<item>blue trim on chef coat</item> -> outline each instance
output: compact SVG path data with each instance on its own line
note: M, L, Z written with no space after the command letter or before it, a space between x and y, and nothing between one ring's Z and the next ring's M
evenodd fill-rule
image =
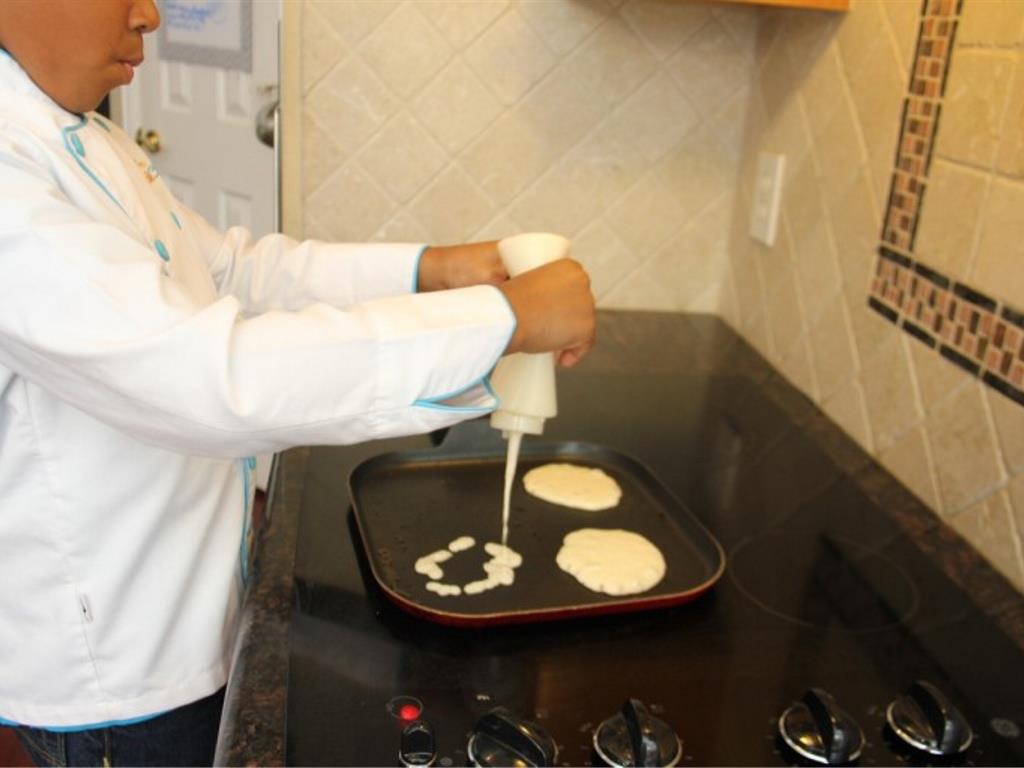
M122 212L128 215L126 209L86 164L82 157L85 151L80 138L73 134L87 124L86 116L82 116L77 124L63 128L61 132L65 148L86 175L115 203ZM76 149L81 147L81 155Z
M0 717L0 725L12 727L30 727L58 733L68 733L86 731L111 727L132 725L154 719L166 713L166 710L157 713L121 720L113 720L90 724L70 726L28 726Z
M429 247L429 245L424 245L415 257L411 290L412 293L418 293L419 273L421 260L425 252Z

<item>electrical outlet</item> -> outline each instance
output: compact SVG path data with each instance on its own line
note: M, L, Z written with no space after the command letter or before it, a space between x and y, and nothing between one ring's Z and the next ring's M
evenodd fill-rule
M758 162L751 208L750 236L768 246L773 246L776 238L785 166L785 155L760 152Z

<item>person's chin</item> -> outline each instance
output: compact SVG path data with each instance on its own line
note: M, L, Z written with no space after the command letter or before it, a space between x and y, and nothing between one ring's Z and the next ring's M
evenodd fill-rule
M126 85L131 83L134 77L135 65L126 61L118 61L119 77L120 80L119 85Z
M108 94L117 85L114 84L109 87L98 91L94 93L90 93L88 97L84 96L77 100L76 104L71 107L66 106L65 108L70 108L70 111L80 114L84 114L96 110Z

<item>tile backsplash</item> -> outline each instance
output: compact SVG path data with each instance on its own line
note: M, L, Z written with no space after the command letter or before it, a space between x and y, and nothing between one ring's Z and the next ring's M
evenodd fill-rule
M574 240L574 255L586 264L601 306L715 311L724 279L734 187L752 78L758 14L755 8L655 0L484 0L467 2L327 0L302 4L302 176L305 236L346 240L381 239L444 243L496 237L527 230L558 231Z
M917 231L930 181L930 172L956 35L963 6L962 0L923 0L914 58L911 64L907 95L904 101L894 167L883 221L882 238L868 305L936 352L1019 404L1024 405L1024 313L1005 303L1001 307L990 297L914 259ZM947 141L943 145L955 153L963 142L974 139L976 134L969 134L958 144ZM945 212L963 228L966 219L958 210ZM956 126L959 106L947 112Z
M766 10L758 28L755 69L730 247L732 292L723 292L722 314L849 433L933 509L980 549L1019 589L1024 589L1024 404L1020 403L1024 334L1018 308L1024 305L1024 169L1019 161L1024 131L1024 3L1013 0L854 0L848 14ZM745 235L755 163L759 151L782 152L789 161L779 243L767 250Z
M301 217L306 237L460 242L540 228L569 235L604 307L718 312L854 438L1024 590L1024 407L1011 397L1024 358L1014 359L1024 299L1024 3L1017 0L854 0L845 14L669 0L323 0L306 0L293 15L301 26ZM787 155L779 238L771 249L748 236L753 173L762 150ZM894 183L901 137L928 143L921 168ZM931 2L956 28L929 28L926 54L918 43ZM911 104L914 74L944 86Z

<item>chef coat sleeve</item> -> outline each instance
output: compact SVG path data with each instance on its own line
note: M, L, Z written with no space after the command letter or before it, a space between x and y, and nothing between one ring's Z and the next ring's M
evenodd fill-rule
M296 310L318 301L345 308L365 300L416 292L419 260L426 245L399 243L331 243L309 240L300 242L281 234L272 234L254 240L251 233L243 227L233 227L221 233L196 212L183 207L180 218L206 258L221 295L234 295L247 313L256 313L274 309Z
M129 231L91 219L68 200L40 165L0 141L0 364L75 407L143 441L183 453L228 456L275 451L302 444L335 444L428 431L492 409L496 405L485 380L514 332L515 318L502 294L492 286L370 299L343 310L320 301L295 311L272 310L247 317L235 296L203 301L163 273L161 258Z

